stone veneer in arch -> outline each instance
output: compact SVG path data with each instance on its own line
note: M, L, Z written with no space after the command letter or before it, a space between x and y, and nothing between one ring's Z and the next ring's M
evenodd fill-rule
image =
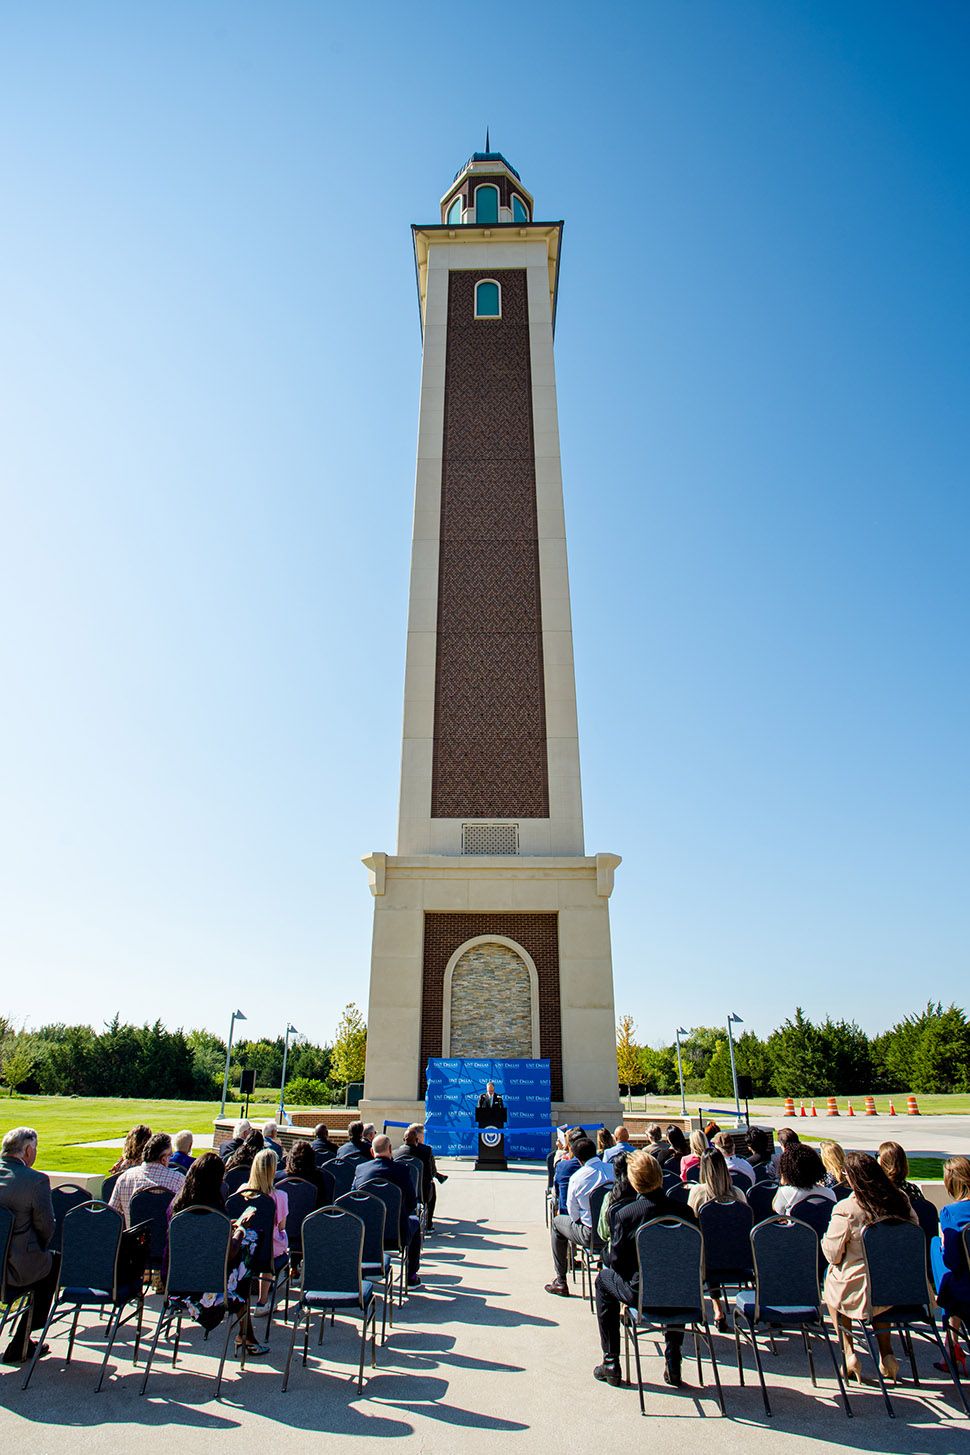
M450 992L450 1044L447 1052L451 1057L531 1058L533 1054L533 1026L531 981L528 968L520 955L509 945L487 941L472 946L461 955L452 973Z

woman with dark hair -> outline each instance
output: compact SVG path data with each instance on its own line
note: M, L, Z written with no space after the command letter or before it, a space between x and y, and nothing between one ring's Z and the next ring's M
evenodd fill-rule
M619 1207L632 1200L637 1196L628 1176L628 1155L620 1152L611 1162L614 1173L614 1181L608 1197L603 1201L598 1226L598 1232L601 1239L608 1244L612 1236L612 1217Z
M681 1170L682 1158L690 1154L690 1145L682 1129L674 1123L666 1127L666 1139L671 1148L671 1155L665 1164L664 1170L678 1176Z
M771 1166L775 1152L773 1136L768 1129L757 1127L753 1127L749 1129L747 1141L750 1149L748 1160L759 1180L768 1176L771 1172Z
M603 1126L597 1131L596 1144L597 1156L602 1159L604 1152L615 1145L615 1139L612 1133Z
M302 1179L313 1185L316 1191L316 1200L315 1207L319 1208L328 1204L332 1198L333 1178L318 1167L315 1154L310 1143L305 1140L299 1140L292 1145L285 1157L282 1176Z
M121 1156L110 1169L107 1176L116 1176L134 1166L141 1164L145 1147L153 1135L148 1125L138 1124L131 1129L125 1138Z
M904 1192L911 1202L922 1195L919 1188L908 1179L909 1169L908 1157L904 1149L898 1142L887 1141L880 1144L877 1155L878 1161L892 1184Z
M254 1129L247 1135L241 1147L233 1153L224 1165L224 1172L240 1168L251 1169L254 1160L258 1153L264 1150L264 1139L261 1131Z
M203 1206L225 1213L225 1201L222 1191L222 1186L225 1170L222 1160L215 1151L206 1151L195 1159L186 1173L183 1183L169 1207L169 1218L186 1208Z
M806 1144L792 1143L782 1153L780 1164L781 1183L772 1201L772 1209L777 1215L788 1216L792 1209L807 1198L817 1196L835 1202L835 1194L833 1189L825 1185L825 1168L818 1150Z
M870 1315L867 1272L862 1239L866 1227L885 1219L919 1223L907 1195L892 1183L876 1159L865 1153L848 1152L845 1161L845 1176L852 1193L833 1208L828 1231L821 1241L822 1250L830 1266L824 1285L824 1296L831 1317L838 1330L843 1351L847 1376L862 1382L861 1365L852 1345L851 1321ZM892 1352L890 1327L875 1330L880 1352L880 1371L885 1379L895 1383L898 1372L898 1363ZM871 1308L871 1316L885 1312L884 1305Z

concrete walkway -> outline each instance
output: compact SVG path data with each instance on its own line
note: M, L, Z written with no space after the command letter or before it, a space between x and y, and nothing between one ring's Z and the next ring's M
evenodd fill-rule
M454 1162L439 1200L440 1232L428 1240L423 1270L426 1286L409 1300L358 1397L352 1378L358 1335L345 1320L327 1332L321 1361L314 1343L306 1371L295 1362L288 1394L279 1393L286 1331L277 1323L270 1355L241 1374L231 1368L220 1403L213 1399L217 1338L205 1345L193 1329L184 1361L156 1363L146 1400L138 1398L139 1375L131 1370L131 1336L124 1330L112 1376L101 1395L95 1395L96 1363L103 1327L91 1320L72 1366L62 1364L67 1335L60 1334L24 1394L16 1370L0 1372L0 1449L67 1455L80 1446L99 1455L137 1449L140 1455L169 1455L174 1439L180 1452L212 1452L226 1433L244 1431L250 1448L296 1455L328 1449L376 1450L388 1439L398 1448L444 1455L495 1452L497 1437L522 1452L582 1452L646 1444L658 1455L691 1453L806 1451L822 1445L912 1455L951 1455L967 1446L970 1426L934 1371L928 1345L918 1351L925 1388L900 1385L895 1392L897 1420L888 1420L877 1389L854 1390L852 1421L841 1412L825 1350L819 1349L820 1388L812 1390L801 1349L780 1341L778 1358L766 1357L775 1419L766 1421L756 1383L739 1389L731 1339L716 1338L729 1415L722 1420L711 1392L697 1387L696 1364L684 1361L689 1387L676 1393L659 1384L661 1361L649 1345L644 1347L650 1421L640 1419L635 1388L611 1389L590 1378L599 1354L595 1320L578 1296L563 1301L543 1293L552 1269L542 1207L544 1174L529 1166L503 1174L474 1174L469 1163ZM149 1333L159 1300L152 1299Z

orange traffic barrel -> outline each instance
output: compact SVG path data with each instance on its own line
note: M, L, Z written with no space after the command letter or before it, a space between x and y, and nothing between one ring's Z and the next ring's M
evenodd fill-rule
M795 1114L795 1110L793 1098L790 1096L785 1099L783 1114L787 1117L793 1117Z
M917 1102L916 1095L910 1094L907 1098L907 1114L917 1116L921 1115Z
M838 1117L840 1114L838 1108L836 1096L829 1096L827 1099L827 1115L830 1117Z
M865 1116L874 1116L877 1114L875 1104L874 1097L870 1096L865 1096Z

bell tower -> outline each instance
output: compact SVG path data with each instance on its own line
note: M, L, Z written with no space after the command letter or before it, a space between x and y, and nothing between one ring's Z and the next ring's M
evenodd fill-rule
M549 1057L553 1099L566 1115L618 1112L608 906L618 855L585 855L553 344L563 223L536 221L534 199L503 154L487 149L470 157L442 197L438 222L412 227L423 347L407 647L400 802L397 853L366 856L375 908L365 1098L372 1120L417 1116L428 1056Z

